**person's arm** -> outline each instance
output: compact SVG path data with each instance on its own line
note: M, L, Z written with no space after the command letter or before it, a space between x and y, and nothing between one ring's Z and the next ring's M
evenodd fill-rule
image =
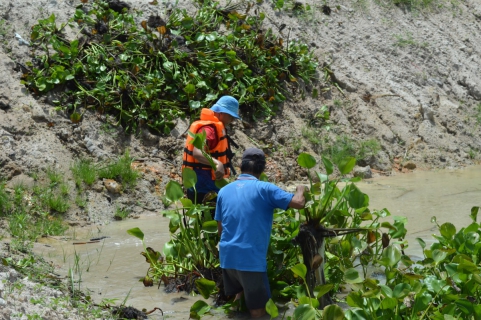
M221 236L222 232L222 223L221 221L217 221L217 223L218 235Z
M288 206L291 208L300 209L304 208L305 202L304 192L307 191L307 187L302 185L298 185L300 186L297 186L296 191L291 201Z
M207 125L200 128L197 133L205 132L206 136L206 143L209 149L211 150L215 148L218 142L217 134L216 133L215 128L209 125ZM222 179L225 173L224 166L219 160L212 158L212 159L216 165L216 168L214 172L215 176L217 180ZM201 150L195 147L194 146L193 153L193 157L198 161L203 164L210 165L210 163L207 158L203 155Z
M219 160L212 158L212 159L216 165L215 175L216 179L222 179L225 173L224 166ZM195 147L194 146L193 153L193 157L198 161L203 164L210 165L210 163L206 157L202 154L202 151Z

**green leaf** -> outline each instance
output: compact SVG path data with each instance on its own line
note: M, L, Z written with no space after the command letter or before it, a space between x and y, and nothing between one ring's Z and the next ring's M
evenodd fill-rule
M398 299L402 299L407 296L410 292L411 291L411 287L409 284L405 283L400 283L396 285L393 290L393 297Z
M224 179L216 180L215 183L216 187L220 189L227 185L228 183L229 185L229 181L227 179L223 178Z
M203 298L207 299L212 294L216 292L216 284L214 281L203 278L202 278L195 281L195 284L197 288L201 294Z
M340 320L344 319L344 313L342 309L342 308L335 304L333 304L324 308L323 312L322 313L322 319L325 320Z
M383 251L382 256L380 262L382 265L392 267L396 265L401 259L401 253L399 249L395 246L390 245Z
M272 299L271 300L270 298L266 304L266 312L271 316L271 320L273 318L279 317L277 316L279 315L277 306L275 304Z
M208 233L216 233L218 232L217 225L217 221L213 220L209 220L211 221L207 221L202 224L202 230Z
M460 310L465 314L471 316L473 313L473 303L466 299L459 299L455 301L455 303ZM468 318L467 316L466 318Z
M444 260L447 256L447 253L444 251L437 249L436 249L432 251L432 258L436 264L438 264Z
M201 102L200 101L190 100L189 103L189 107L192 109L196 109L200 108L201 104Z
M188 94L195 94L196 90L195 85L193 84L187 84L184 88L184 92L186 92Z
M422 238L416 238L416 239L424 251L425 246L426 248L426 244L425 242Z
M385 298L381 301L381 305L380 308L384 310L393 309L397 306L397 299L388 297L386 298Z
M314 294L318 299L322 297L322 296L330 291L334 286L334 284L330 283L331 284L327 284L316 286L314 289Z
M464 272L468 274L479 274L480 272L480 271L477 266L477 265L470 261L465 259L461 259L457 268L458 272Z
M181 23L184 29L191 29L194 24L194 19L191 17L184 17L186 18L182 19Z
M307 268L304 264L300 263L291 268L291 271L295 274L303 279L305 279L305 277L307 273Z
M185 188L188 189L194 186L197 182L197 175L194 170L188 167L184 167L182 171L182 181Z
M301 153L298 157L297 161L299 165L303 168L307 168L308 169L312 168L316 165L316 161L314 157L312 155L305 153Z
M228 50L230 51L226 51L226 56L232 59L234 59L236 56L236 52L233 50Z
M314 308L311 305L307 304L302 304L297 307L294 311L292 320L311 320L316 319L316 312Z
M327 158L323 156L322 157L322 161L325 167L327 175L329 175L333 173L333 165L331 161Z
M436 276L432 275L430 275L425 277L425 283L428 290L436 295L448 289L450 287L446 287L447 283L443 280L439 280Z
M142 231L137 227L135 228L134 228L127 230L127 233L138 238L139 239L143 241L144 239L144 235Z
M346 283L352 283L350 284L356 283L360 283L364 281L360 278L359 273L356 269L352 268L350 268L345 271L344 275Z
M202 300L198 300L191 306L190 311L190 318L195 319L201 319L201 318L205 313L209 312L211 308L206 302Z
M171 179L166 186L165 193L166 198L170 201L174 202L180 199L184 196L184 193L182 187L177 181L172 180Z
M347 199L349 203L350 206L355 209L356 209L369 206L369 199L367 195L363 193L353 184L352 183Z
M172 241L174 240L170 240L170 241L165 243L164 245L163 252L166 257L174 257L174 258L178 256L178 252L174 242Z
M211 42L215 40L216 40L216 35L213 33L208 33L206 36L206 40Z
M318 300L314 298L310 298L309 296L303 296L299 298L298 301L299 304L308 304L315 308L318 308L319 304L319 302Z
M445 238L448 239L452 239L452 238L456 233L456 229L454 225L451 223L447 222L443 224L442 223L440 230L441 235Z
M477 221L477 217L480 207L478 206L474 206L471 209L471 211L470 215L471 219L475 222Z
M338 162L338 167L339 169L342 174L347 174L351 172L354 167L356 163L356 159L352 157L347 157Z

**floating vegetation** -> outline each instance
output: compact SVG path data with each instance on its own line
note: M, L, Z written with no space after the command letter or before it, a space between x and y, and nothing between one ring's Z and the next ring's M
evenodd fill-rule
M40 95L55 89L59 97L56 101L57 108L66 111L74 122L81 121L79 108L87 108L114 115L118 122L127 130L135 130L140 126L148 126L153 132L167 133L172 129L175 119L198 113L202 107L208 107L220 96L227 94L237 97L243 106L243 114L252 118L271 116L276 112L278 104L285 101L289 86L301 82L308 83L316 79L318 65L307 45L294 41L285 41L270 30L261 29L265 15L255 10L256 15L248 15L250 5L243 14L237 11L241 6L236 4L222 9L214 1L203 1L193 17L186 10L174 8L167 17L151 16L146 20L137 23L132 9L127 6L115 7L115 3L97 0L92 3L80 4L69 22L57 25L55 14L40 21L32 28L31 40L35 56L24 71L22 82L33 94ZM80 31L77 38L71 41L65 38L64 30L67 25Z

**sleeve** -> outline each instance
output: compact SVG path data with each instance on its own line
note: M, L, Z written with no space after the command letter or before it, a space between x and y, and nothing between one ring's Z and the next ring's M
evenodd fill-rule
M218 140L215 128L214 127L210 125L208 125L200 127L197 133L204 131L206 132L206 142L210 150L214 149L217 145L218 144Z
M216 205L216 206L214 218L217 221L222 221L222 209L221 211L222 203L222 197L221 199L220 195L219 193L217 198Z
M267 187L269 192L270 197L270 201L272 202L273 207L278 208L280 208L286 210L288 209L289 204L294 196L294 194L285 191L273 184L269 183L267 183Z

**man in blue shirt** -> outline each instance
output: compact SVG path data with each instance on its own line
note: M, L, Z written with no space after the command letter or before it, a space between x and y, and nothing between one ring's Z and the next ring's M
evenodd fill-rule
M299 209L303 208L305 204L304 193L308 188L301 185L296 188L295 194L289 193L270 183L258 180L265 167L265 156L262 150L255 148L248 148L243 154L240 174L237 180L222 188L218 194L215 217L221 237L219 246L221 267L223 274L225 295L237 295L237 299L244 293L246 304L253 318L261 317L266 313L265 306L270 297L270 290L267 275L267 265L266 258L272 227L274 209L278 208L285 209L289 207Z

